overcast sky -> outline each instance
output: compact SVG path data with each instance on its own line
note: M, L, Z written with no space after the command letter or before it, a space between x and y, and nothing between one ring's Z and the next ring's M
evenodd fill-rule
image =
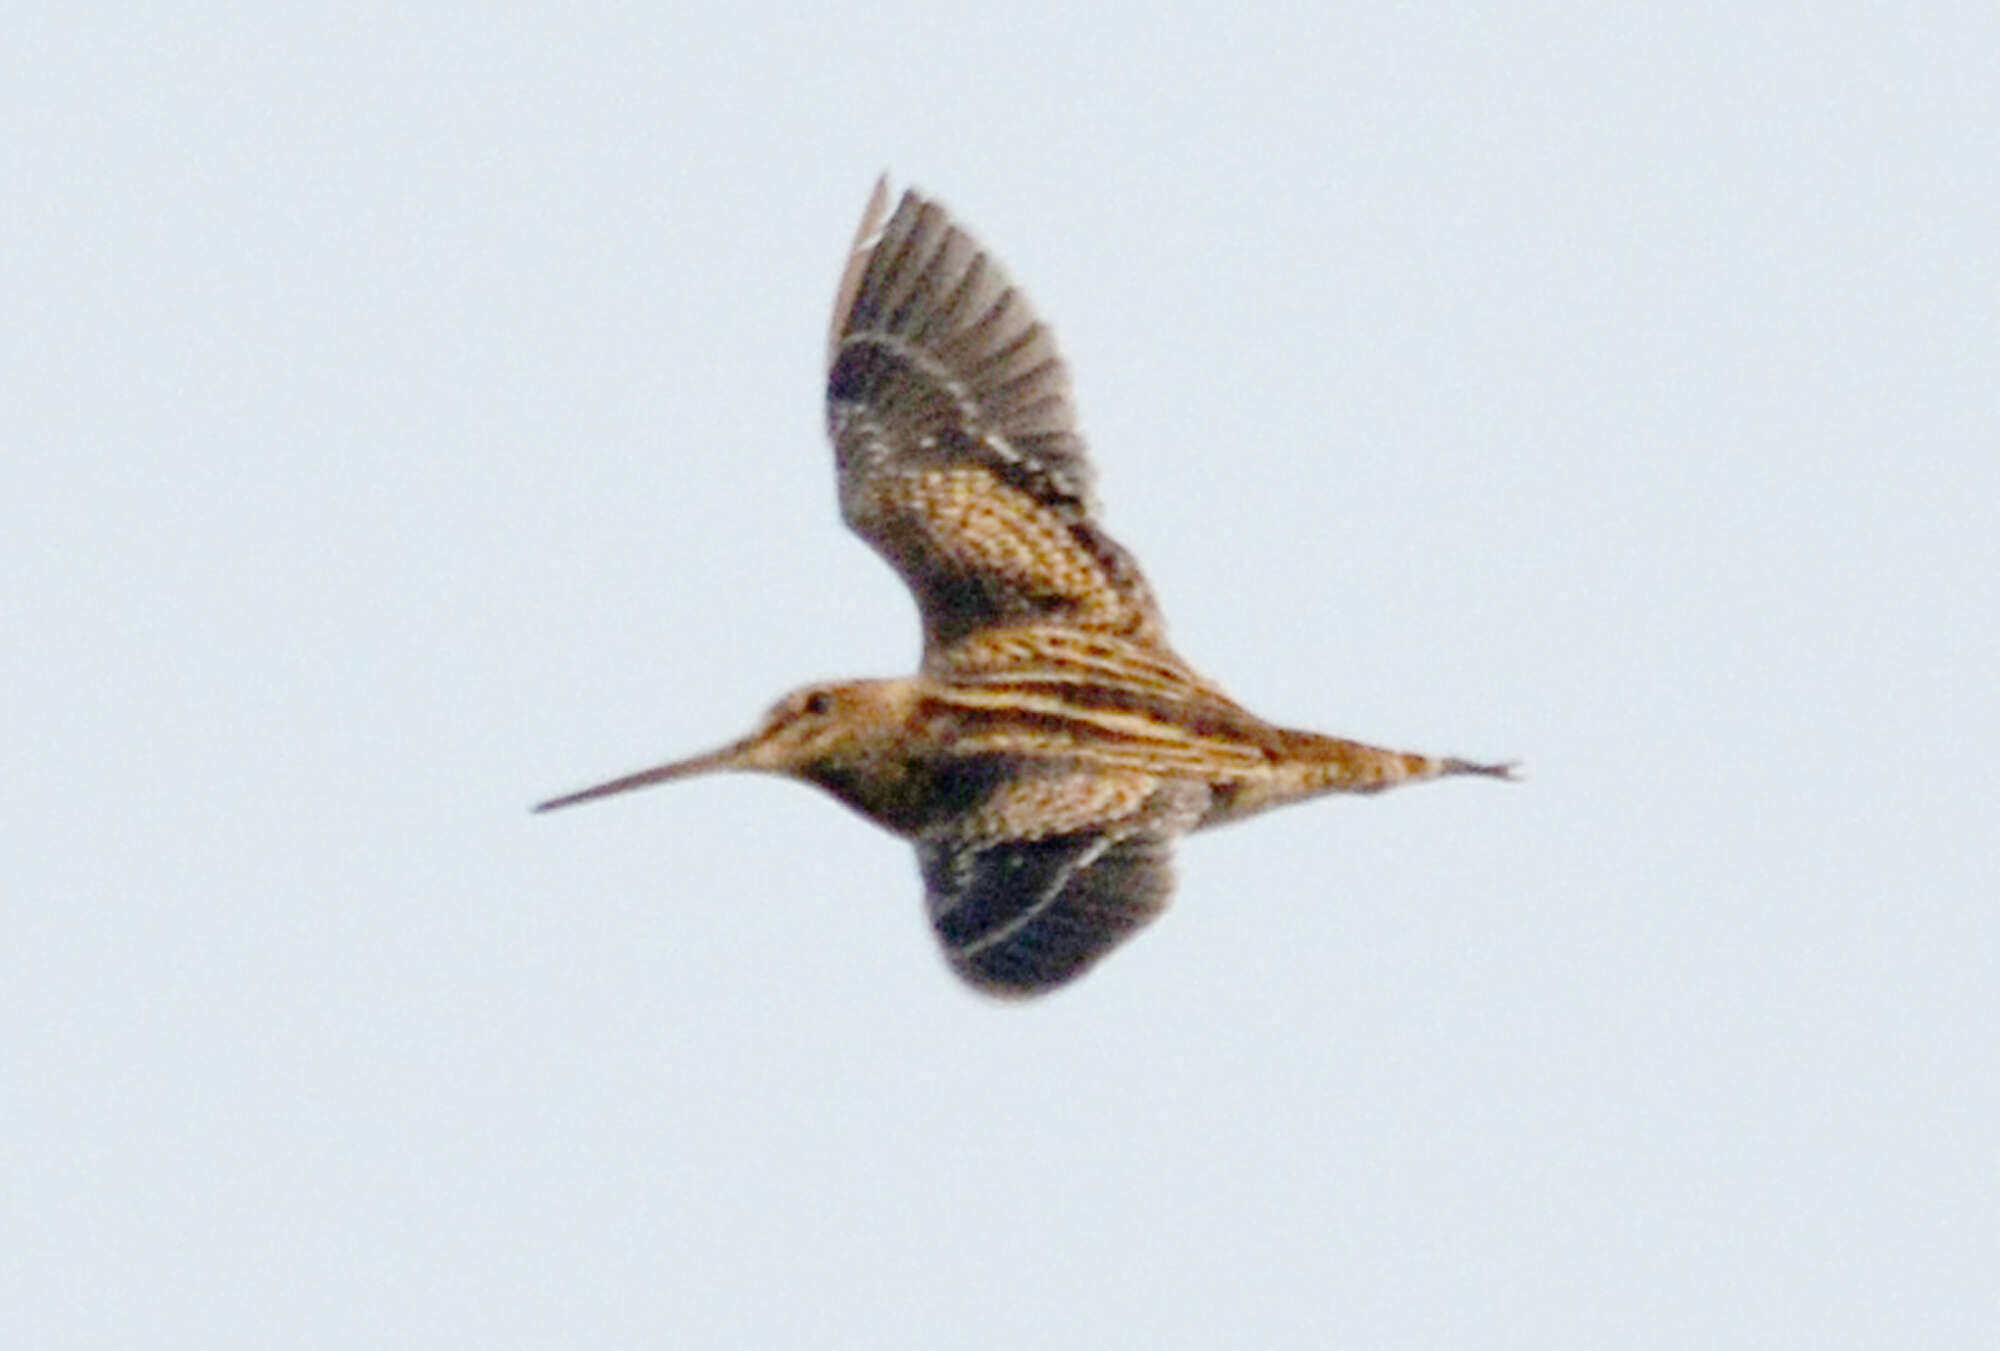
M1943 1347L1999 1341L1999 703L2000 23L1982 6L1455 7L1340 15L1338 6L935 4L798 7L29 6L0 41L0 1239L0 1341L10 1346ZM1005 262L1064 341L1111 531L1144 562L1182 653L1267 718L1417 750L1525 761L1524 785L1468 781L1300 806L1185 843L1175 908L1073 989L1014 1006L960 988L932 947L911 850L810 790L760 777L692 782L536 819L533 800L740 735L781 692L810 679L909 672L918 630L897 579L839 524L819 404L827 310L854 221L883 169L938 195Z

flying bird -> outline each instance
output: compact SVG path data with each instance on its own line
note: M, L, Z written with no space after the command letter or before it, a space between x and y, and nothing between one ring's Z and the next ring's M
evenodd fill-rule
M1463 774L1509 779L1513 766L1399 751L1270 724L1241 707L1174 653L1138 564L1099 524L1085 444L1077 431L1066 368L1052 335L999 264L935 202L907 191L890 214L886 180L876 183L838 287L827 349L826 415L844 520L900 573L920 611L925 647L916 676L813 684L789 694L741 741L540 803L539 812L714 770L760 771L808 781L915 845L931 924L955 973L996 995L1036 995L1077 977L1164 909L1172 889L1171 853L1179 836L1323 793L1369 793L1406 782Z

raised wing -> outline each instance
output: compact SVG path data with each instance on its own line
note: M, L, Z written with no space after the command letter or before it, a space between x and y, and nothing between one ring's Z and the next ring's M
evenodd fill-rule
M995 995L1035 995L1075 978L1164 909L1172 891L1171 849L1174 839L1194 825L1206 804L1207 791L1199 784L1084 771L1035 776L1004 789L987 810L954 825L951 833L919 840L918 851L932 925L953 968L963 979ZM980 822L1017 806L1046 815L1051 795L1084 806L1123 799L1124 813L1044 835L991 834Z
M1051 334L997 264L934 203L907 192L885 223L886 187L878 182L838 292L829 343L828 428L835 447L843 518L899 571L916 598L925 629L926 658L982 627L1040 620L1157 643L1162 629L1146 586L1132 558L1096 525L1085 446L1075 429L1067 373Z

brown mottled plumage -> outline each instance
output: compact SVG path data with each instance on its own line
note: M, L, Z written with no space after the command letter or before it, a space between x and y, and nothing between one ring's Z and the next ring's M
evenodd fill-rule
M934 928L956 972L996 994L1035 994L1075 977L1163 908L1171 891L1170 849L1178 835L1324 792L1372 792L1410 780L1464 774L1509 777L1509 766L1399 752L1272 725L1241 708L1174 654L1138 566L1095 522L1088 458L1074 424L1066 370L1049 332L997 264L935 204L909 192L888 216L886 184L877 183L839 286L828 347L827 413L844 519L900 572L921 610L926 645L918 676L809 686L788 696L741 742L542 803L541 811L710 770L761 770L810 781L916 846Z

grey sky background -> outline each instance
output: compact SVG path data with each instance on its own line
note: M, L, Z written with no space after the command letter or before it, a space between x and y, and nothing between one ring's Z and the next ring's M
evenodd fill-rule
M1996 637L2000 421L2000 23L1981 5L1372 9L922 4L796 8L29 7L0 38L0 614L0 886L0 1340L9 1346L1946 1347L2000 1339ZM1460 783L1294 808L1187 844L1175 909L1075 989L1020 1007L964 992L932 951L910 850L806 789L751 777L686 784L537 820L534 799L736 736L792 685L914 666L915 614L892 574L839 525L819 417L826 312L854 219L882 169L939 195L1008 265L1064 341L1112 530L1146 565L1182 652L1266 717L1421 750L1526 761L1524 786Z

